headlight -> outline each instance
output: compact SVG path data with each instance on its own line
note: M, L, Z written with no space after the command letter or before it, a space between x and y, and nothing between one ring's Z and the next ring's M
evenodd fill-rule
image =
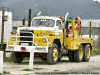
M48 40L47 38L43 38L43 42L45 43L49 41Z

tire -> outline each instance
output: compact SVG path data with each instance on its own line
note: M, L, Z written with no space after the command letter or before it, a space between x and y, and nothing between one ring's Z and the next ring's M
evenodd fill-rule
M74 61L77 62L81 62L83 59L83 54L84 56L83 52L84 54L83 50L83 46L82 45L78 48L80 49L74 52Z
M48 49L47 60L49 64L56 64L58 61L59 57L59 53L58 48L56 44L54 44L53 47Z
M20 52L14 52L12 56L13 58L14 63L21 63L23 59L23 57L22 57Z
M58 49L59 54L58 55L58 62L61 62L62 54L62 53L61 49Z
M91 54L91 49L90 45L86 45L84 48L84 54L83 61L89 61Z
M73 62L74 60L74 51L69 51L68 53L69 61Z

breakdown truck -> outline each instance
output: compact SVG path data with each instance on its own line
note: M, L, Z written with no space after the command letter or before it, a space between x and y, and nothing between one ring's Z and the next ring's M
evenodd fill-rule
M74 61L79 62L84 61L88 61L91 55L92 55L93 41L91 37L86 38L79 34L79 32L75 27L75 22L74 18L73 21L69 24L71 25L65 25L61 17L47 16L36 16L38 17L33 17L30 27L18 27L16 33L12 33L10 36L10 38L7 43L6 51L13 51L15 58L15 60L14 61L20 64L24 57L29 56L30 49L31 50L33 50L35 54L34 56L36 57L40 56L42 59L47 60L47 62L51 64L55 64L60 61L63 55L64 55L68 56L70 61ZM71 33L70 33L68 28L70 28Z

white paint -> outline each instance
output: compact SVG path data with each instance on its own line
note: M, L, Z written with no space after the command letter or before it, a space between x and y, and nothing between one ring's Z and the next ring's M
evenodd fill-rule
M33 67L34 57L34 50L31 50L30 53L29 64L29 69L31 69L32 71Z
M43 11L39 11L37 14L37 16L40 16L42 12Z
M56 16L36 16L38 17L33 17L32 21L36 19L47 19L58 20L62 20Z
M48 53L48 46L44 46L43 48L42 46L20 46L20 45L15 45L14 48L10 48L9 47L6 49L6 51L15 51L15 52L22 52L21 47L25 47L26 48L26 52L30 52L30 50L34 50L34 52L38 52L38 53ZM40 48L39 50L37 48ZM35 50L34 49L35 49ZM41 49L41 50L40 50ZM44 50L43 50L44 49Z
M40 27L34 26L32 27L18 27L17 32L19 32L21 30L48 30L52 31L56 29L52 27Z
M92 55L89 60L90 63L94 63L95 61L94 57Z
M69 14L69 12L66 12L65 17L65 23Z
M3 51L0 51L0 73L3 73Z
M6 56L7 58L11 57L12 53L13 52L6 52Z

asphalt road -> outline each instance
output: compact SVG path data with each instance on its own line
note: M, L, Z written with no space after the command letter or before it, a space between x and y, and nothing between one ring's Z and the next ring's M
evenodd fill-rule
M32 67L35 67L31 70L28 69L29 65L28 67L28 63L27 61L23 61L23 63L19 64L5 62L4 65L4 75L68 75L66 74L71 75L73 74L74 75L80 74L85 75L100 75L100 55L98 56L91 57L90 61L88 62L83 62L77 63L73 62L73 63L68 61L67 59L66 59L59 63L54 65L49 65L43 61L36 61L34 62L34 66Z

